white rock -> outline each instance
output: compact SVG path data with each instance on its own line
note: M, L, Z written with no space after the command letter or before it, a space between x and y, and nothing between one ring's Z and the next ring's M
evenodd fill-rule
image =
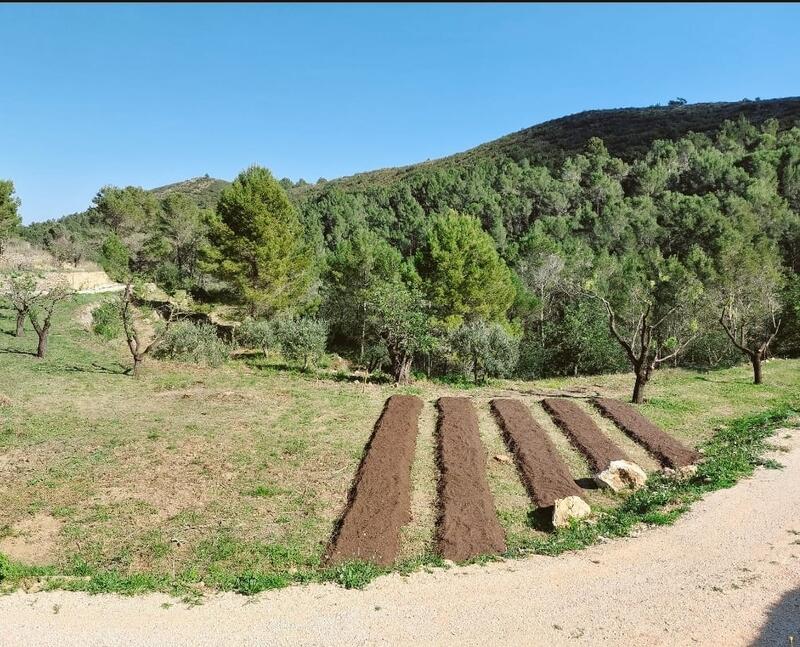
M647 480L647 476L643 469L634 463L623 460L610 461L609 467L594 477L595 482L601 487L608 488L615 492L618 492L629 489L637 489L643 486Z
M581 519L591 515L591 510L588 504L583 501L579 496L568 496L555 502L552 519L553 528L567 527L572 519Z

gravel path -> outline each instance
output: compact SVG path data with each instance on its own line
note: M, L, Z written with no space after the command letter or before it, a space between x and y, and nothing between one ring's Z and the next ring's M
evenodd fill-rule
M362 591L347 591L332 585L295 587L250 598L227 594L206 601L201 607L188 608L162 595L132 598L64 593L14 594L0 598L0 645L70 645L93 646L217 645L512 644L541 645L788 645L791 633L800 642L800 433L783 430L777 441L793 450L778 455L784 470L763 470L731 489L710 494L672 527L647 530L638 537L616 541L557 558L537 557L485 566L381 578Z

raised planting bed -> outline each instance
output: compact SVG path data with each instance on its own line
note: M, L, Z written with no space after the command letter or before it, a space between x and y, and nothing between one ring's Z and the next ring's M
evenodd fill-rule
M381 566L391 565L398 556L401 527L410 521L411 467L415 451L419 417L423 402L415 396L396 395L389 398L369 440L352 485L345 510L334 532L325 555L325 560L329 565L353 560L368 561Z
M582 498L582 491L573 479L567 466L550 440L546 432L533 418L527 406L519 400L507 399L494 399L491 404L494 413L503 432L504 440L513 454L522 480L535 506L542 512L552 514L553 526L559 526L568 523L569 518L586 516L590 510Z
M624 432L654 455L664 466L676 469L688 466L698 461L701 456L696 450L685 445L666 433L628 404L614 399L598 398L593 401L601 413L612 421Z
M438 551L444 558L456 561L464 561L479 555L503 553L506 548L504 533L497 519L492 498L486 477L486 454L479 435L478 420L473 406L469 398L445 397L438 400L439 417L437 427L437 460L440 472L438 492L439 514L436 537Z
M586 458L594 472L601 472L609 467L611 461L630 460L625 453L606 436L590 416L576 403L568 400L556 398L547 398L542 401L543 406L558 427L565 433L572 443Z

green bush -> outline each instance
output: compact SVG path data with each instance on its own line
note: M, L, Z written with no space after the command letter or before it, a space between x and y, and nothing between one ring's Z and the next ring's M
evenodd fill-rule
M228 358L230 351L229 345L219 338L214 325L181 321L168 328L162 341L155 349L155 355L159 357L211 366L217 366Z
M275 337L283 355L286 360L296 362L301 362L304 369L316 364L325 353L328 333L328 324L324 320L307 317L294 318L275 321Z
M276 328L273 323L265 320L248 320L239 327L236 332L236 339L239 346L243 348L252 349L260 349L266 357L269 350L276 346Z
M120 313L119 306L116 302L107 301L92 311L92 328L93 332L107 340L116 339L122 335L122 321Z
M450 345L455 354L457 360L465 373L471 373L475 382L481 382L487 377L500 377L510 375L516 367L519 354L519 342L498 324L476 320L462 325L450 335Z

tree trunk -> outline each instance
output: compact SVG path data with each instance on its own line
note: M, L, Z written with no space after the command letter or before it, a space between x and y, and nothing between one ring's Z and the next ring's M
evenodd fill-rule
M26 317L26 312L17 312L16 321L16 334L15 332L16 337L22 337L24 333L24 324Z
M133 364L132 375L136 378L140 377L141 366L143 358L142 355L134 354L133 357Z
M37 358L44 359L47 349L48 337L49 331L45 329L40 332L37 332L38 336Z
M396 358L393 364L393 372L396 383L404 385L410 383L410 372L412 361L412 357L404 354Z
M367 305L365 302L362 307L363 313L361 331L360 346L359 363L363 365L363 361L365 352L366 326L366 317Z
M754 380L754 384L758 385L762 383L762 354L756 351L751 353L750 357L753 369Z
M644 393L645 387L649 379L649 372L646 367L641 367L636 369L636 379L633 392L632 402L636 404L642 404L644 401Z

